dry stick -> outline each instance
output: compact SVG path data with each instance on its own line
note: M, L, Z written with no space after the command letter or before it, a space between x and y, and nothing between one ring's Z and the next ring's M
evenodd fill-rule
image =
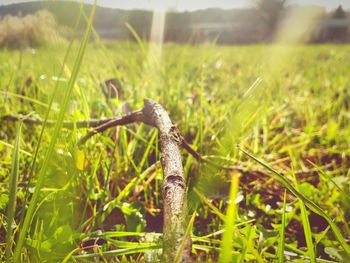
M144 99L144 106L142 110L136 111L119 119L113 120L98 127L90 132L80 140L79 145L83 144L90 138L97 133L102 132L112 127L129 124L136 122L142 122L158 129L161 155L161 163L163 170L164 178L163 189L164 211L163 244L163 262L173 262L185 236L187 224L187 204L186 187L181 157L180 146L183 140L177 128L171 121L167 113L160 104L149 99ZM192 239L188 238L181 254L180 262L190 262L191 240Z
M186 186L184 178L184 174L181 157L180 146L182 142L180 133L176 127L171 121L167 113L160 104L148 99L144 99L143 118L143 122L157 128L159 132L159 139L161 155L161 163L163 170L164 177L163 190L164 212L163 245L163 260L166 262L173 262L185 236L187 224L187 207ZM180 262L190 262L191 240L188 237L180 258Z
M65 122L65 127L70 128L75 127L79 128L88 127L96 127L80 140L79 145L83 144L90 138L97 133L101 133L110 128L117 126L129 124L136 122L142 122L159 129L159 136L161 156L161 161L164 177L163 191L164 209L163 250L163 261L168 262L173 262L177 252L180 247L186 231L187 213L187 205L186 188L180 150L180 146L187 150L197 161L206 163L222 169L233 170L237 170L241 172L246 172L247 168L236 166L224 166L218 165L211 161L201 157L199 153L190 146L180 134L175 125L173 125L167 113L160 104L149 99L145 99L143 109L131 113L118 119L94 120L79 122ZM190 262L191 240L192 239L188 238L181 256L180 262ZM42 124L42 120L38 119L27 119L26 124ZM20 116L9 115L2 118L3 119L13 121L19 120Z
M164 211L163 244L163 262L173 262L177 252L181 245L186 232L187 212L187 206L186 187L181 157L180 146L182 142L181 136L175 125L171 121L167 113L160 104L149 99L144 99L144 106L142 110L136 111L119 119L114 120L97 127L82 138L79 144L84 144L90 138L97 133L105 131L109 128L121 125L130 124L134 122L142 122L158 129L161 155L161 163L163 170L164 178L163 189ZM190 262L191 240L189 237L182 252L180 262Z
M141 117L140 112L143 110L138 110L118 119L114 118L98 119L94 119L83 121L65 121L62 126L69 129L78 128L95 128L91 131L80 140L78 144L80 145L84 144L87 140L97 133L101 133L110 128L114 127L128 124L141 121L137 118ZM197 151L193 149L185 139L181 135L181 142L180 146L183 148L199 162L208 164L217 168L232 171L237 171L243 173L248 171L252 173L256 173L265 174L264 170L258 169L252 169L251 167L223 165L220 165L201 156ZM11 115L6 115L1 118L2 121L18 121L22 119L24 124L31 125L40 125L44 123L44 120L40 118L22 118L26 115L19 115L9 114ZM295 171L295 174L300 174L316 172L319 171L315 168L310 168L312 169L307 169ZM47 123L48 126L53 126L56 122L52 120L48 120ZM332 166L332 164L328 164L321 167L326 169Z
M142 121L143 116L142 111L143 110L137 110L139 111L134 111L127 115L120 118L111 120L107 122L106 122L99 126L94 128L93 130L88 133L80 140L78 144L80 145L84 144L87 140L97 133L101 133L110 128L118 126L125 125L133 123Z
M135 122L139 122L138 118L141 116L140 113L143 110L139 110L130 113L123 117L117 119L113 118L99 119L94 119L83 121L65 121L62 126L69 129L78 128L96 128L90 132L86 135L79 141L79 145L83 144L90 138L97 133L101 133L110 128L118 126L124 125ZM183 148L199 162L208 164L217 168L226 170L231 171L237 171L243 173L247 172L254 173L266 174L263 170L249 167L239 166L221 165L209 160L202 156L195 150L189 144L181 135L181 142L180 146ZM26 115L18 115L10 114L2 117L1 120L6 121L18 121L22 119L24 124L33 125L40 125L44 123L44 120L40 118L22 118ZM294 171L296 175L301 174L305 174L314 172L318 172L318 168L313 168L309 169L306 169ZM48 120L47 123L48 126L53 126L56 122L52 120ZM332 167L332 163L319 167L325 169Z
M73 129L74 127L79 128L84 128L97 127L103 124L115 119L116 118L107 118L105 119L95 119L84 121L79 121L75 122L71 121L64 121L63 126L64 128ZM0 119L3 121L18 121L22 119L23 119L23 123L30 125L40 125L44 123L44 120L40 118L22 118L26 115L17 115L12 114L4 116ZM46 121L47 126L51 126L55 125L56 121L50 120Z
M78 144L81 145L85 143L89 139L97 133L101 133L105 131L110 128L118 126L125 125L141 121L142 115L142 110L132 112L125 116L118 118L95 119L83 121L64 121L63 126L64 128L73 129L74 127L79 128L95 128L89 132L80 140ZM219 165L211 161L204 158L195 150L191 147L185 139L181 136L180 138L181 142L180 146L182 147L192 155L197 161L202 163L206 163L215 167L227 170L236 170L244 172L247 169L243 167L233 166L227 166ZM40 118L25 118L22 122L28 125L40 125L44 123L44 120ZM2 117L1 120L6 121L18 121L22 119L24 115L18 115L10 114ZM53 120L47 120L47 126L53 126L56 122Z
M135 111L121 118L108 121L103 123L95 128L80 140L79 145L83 144L96 133L100 133L112 127L129 124L136 122L142 122L158 129L159 133L159 138L161 157L161 163L163 170L164 179L163 188L164 214L163 241L163 262L173 262L179 250L183 249L180 258L180 262L190 262L191 244L191 238L185 239L185 247L182 246L186 231L187 223L187 202L186 187L180 149L183 139L175 125L171 121L167 113L160 104L149 99L145 99L143 110ZM37 124L41 122L36 120L26 123L31 124ZM14 116L5 118L8 120L18 120ZM86 122L83 124L92 124Z

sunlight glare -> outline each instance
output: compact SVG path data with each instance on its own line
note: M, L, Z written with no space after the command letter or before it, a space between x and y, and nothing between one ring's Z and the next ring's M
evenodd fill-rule
M285 70L288 65L288 62L291 57L296 51L298 46L309 42L313 37L313 32L317 32L317 28L318 22L321 17L322 13L321 9L303 7L301 8L293 8L286 14L278 29L275 39L274 44L269 47L266 58L267 66L261 76L264 80L270 76L279 75Z
M144 71L145 75L149 78L151 75L154 83L160 83L161 81L159 78L159 73L161 69L161 61L165 27L166 11L168 10L170 2L164 1L155 0L150 2L152 7L153 12L151 28L150 32L149 47L148 52L147 59Z

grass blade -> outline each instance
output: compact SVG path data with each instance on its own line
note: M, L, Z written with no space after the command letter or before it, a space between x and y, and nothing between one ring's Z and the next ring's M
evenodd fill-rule
M15 147L15 146L12 145L5 142L1 140L0 139L0 144L1 144L12 149L16 148ZM28 157L32 156L32 154L28 152L21 149L19 149L20 152L25 155L30 156Z
M350 201L350 196L335 182L332 177L327 174L327 173L314 163L308 160L309 163L319 171L321 175L322 175L328 180L342 193L344 197Z
M174 263L176 263L180 262L181 256L186 244L187 240L190 236L192 231L192 228L196 214L196 210L192 215L187 227L185 234L178 250L176 254L176 256L174 260Z
M100 253L84 254L76 256L73 257L76 259L84 259L97 257L104 256L117 256L133 254L138 253L142 253L150 250L159 249L160 247L160 245L153 245L155 244L149 245L144 245L140 244L138 247L126 248L119 249L103 252Z
M9 183L9 198L7 212L7 223L6 246L6 253L5 251L6 258L6 262L11 262L12 238L12 225L14 220L15 208L16 204L17 184L19 169L20 145L20 137L22 122L21 120L18 124L16 136L14 149L12 157L11 172Z
M57 140L59 136L64 119L65 114L74 85L77 78L78 74L89 38L90 33L95 10L96 10L96 1L94 1L93 8L90 15L90 19L79 49L77 57L75 61L71 77L68 83L67 91L66 91L60 112L59 113L58 118L53 131L52 138L48 147L42 167L39 172L37 181L35 189L33 195L29 204L28 210L25 216L22 228L20 232L17 244L14 255L14 261L19 263L20 259L20 254L32 219L39 196L40 190L43 184L45 175L49 165L54 149Z
M47 108L50 106L45 103L35 99L25 96L18 94L12 93L8 91L0 91L0 94L7 96L9 96L23 100L34 103L43 107Z
M238 147L240 151L241 151L246 155L275 175L275 178L287 188L291 193L304 202L306 206L314 212L321 216L327 221L331 228L336 238L347 254L350 255L350 247L347 243L341 232L341 231L338 227L333 221L330 216L327 215L322 208L306 197L297 190L284 176L276 171L268 165L258 159L246 151L239 147Z
M108 239L106 238L111 238L130 237L145 237L146 235L150 235L150 233L141 232L137 232L119 231L109 231L100 233L99 232L90 234L90 237L98 237ZM152 233L153 236L158 237L162 234L159 233Z
M225 221L225 215L222 214L219 209L214 206L198 189L194 187L193 191L196 193L196 194L201 200L204 203L211 209L214 214L218 216L221 220Z
M233 239L233 235L235 231L235 224L237 213L237 205L235 201L237 197L239 186L239 181L238 174L234 173L232 175L232 179L229 197L229 202L226 214L225 221L225 231L222 238L221 251L219 257L219 262L221 263L232 262L232 253Z
M286 190L284 193L283 205L282 212L282 217L280 229L279 234L279 242L277 251L277 255L278 263L283 263L284 261L285 240L285 236L286 218Z
M138 44L144 56L145 55L147 54L147 52L144 42L139 35L135 29L128 23L124 24L131 33L136 40L136 41Z
M43 125L42 125L41 129L37 143L31 163L31 166L29 172L28 185L30 184L33 177L36 166L36 161L38 157L39 151L44 134L44 132L47 126L47 122L49 117L50 111L52 110L52 106L54 102L54 100L58 91L58 89L59 85L57 81L53 89L53 93L52 93L44 119ZM65 56L63 60L61 69L58 76L61 78L63 74L64 68L73 45L74 39L75 38L72 38L68 46ZM74 34L75 36L78 31L78 27L80 22L82 10L83 10L83 4L81 4L80 8L80 12L75 25L74 30ZM26 208L29 197L30 197L29 188L27 188L26 194L24 199L24 203L25 202L23 206ZM21 214L20 224L23 224L23 222L25 214L25 210L24 208Z
M100 217L98 221L100 223L104 221L105 219L113 210L115 208L121 203L123 199L127 197L134 188L139 184L148 176L151 174L156 172L158 168L160 162L156 162L156 163L152 165L143 172L142 172L140 176L136 178L134 178L125 186L123 190L121 190L117 197L116 197L111 201L104 205L103 212Z
M308 215L304 202L299 197L299 202L301 213L303 227L309 255L311 263L316 263L315 247L313 243L312 234L309 220ZM294 172L293 165L292 167L292 172L297 190L299 191L299 187L296 176Z

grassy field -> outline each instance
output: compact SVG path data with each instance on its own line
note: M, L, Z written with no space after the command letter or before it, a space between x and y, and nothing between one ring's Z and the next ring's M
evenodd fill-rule
M67 45L20 51L0 50L0 118L9 114L30 114L30 118L45 118L55 89L57 90L48 116L50 120L74 121L123 115L122 104L128 102L133 109L142 108L144 98L151 98L162 104L184 137L200 155L216 165L198 162L183 150L183 162L188 189L189 215L195 214L192 230L193 258L200 262L232 260L236 262L281 262L289 260L295 262L334 262L350 260L348 252L350 209L349 173L350 161L350 46L333 45L311 46L266 46L262 45L229 47L210 45L193 46L166 44L162 48L144 43L108 43L103 45L97 42L88 44L81 63L76 63L78 54L83 51L74 43L65 61ZM5 259L5 248L14 240L17 245L22 233L23 250L18 251L24 262L93 261L97 254L104 262L144 261L158 253L159 237L162 232L162 171L159 165L158 139L156 130L141 124L119 127L95 136L78 148L77 143L88 130L75 128L46 127L41 137L42 125L23 125L20 131L15 122L2 120L0 124L0 253ZM119 78L124 94L123 98L106 100L99 84L108 78ZM15 205L14 219L11 236L6 239L10 203ZM27 219L28 231L23 234L23 222ZM19 165L16 170L16 154Z

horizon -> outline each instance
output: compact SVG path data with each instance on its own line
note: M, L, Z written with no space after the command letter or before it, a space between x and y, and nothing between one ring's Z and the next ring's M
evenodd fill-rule
M220 0L216 1L206 0L192 0L191 2L183 0L162 1L160 0L147 0L121 1L99 0L97 2L98 6L116 9L121 9L130 10L134 9L157 10L169 10L182 12L187 11L193 11L211 8L230 9L239 9L254 7L254 0L242 0L232 1ZM297 0L288 1L288 5L309 6L311 5L323 7L328 11L334 10L340 5L346 10L350 10L350 1L346 0L333 1L317 0L307 0L305 1ZM38 2L31 0L1 0L0 5L6 6L7 5L29 2ZM84 0L83 2L87 4L93 4L93 0ZM78 2L78 0L67 0L72 1Z

